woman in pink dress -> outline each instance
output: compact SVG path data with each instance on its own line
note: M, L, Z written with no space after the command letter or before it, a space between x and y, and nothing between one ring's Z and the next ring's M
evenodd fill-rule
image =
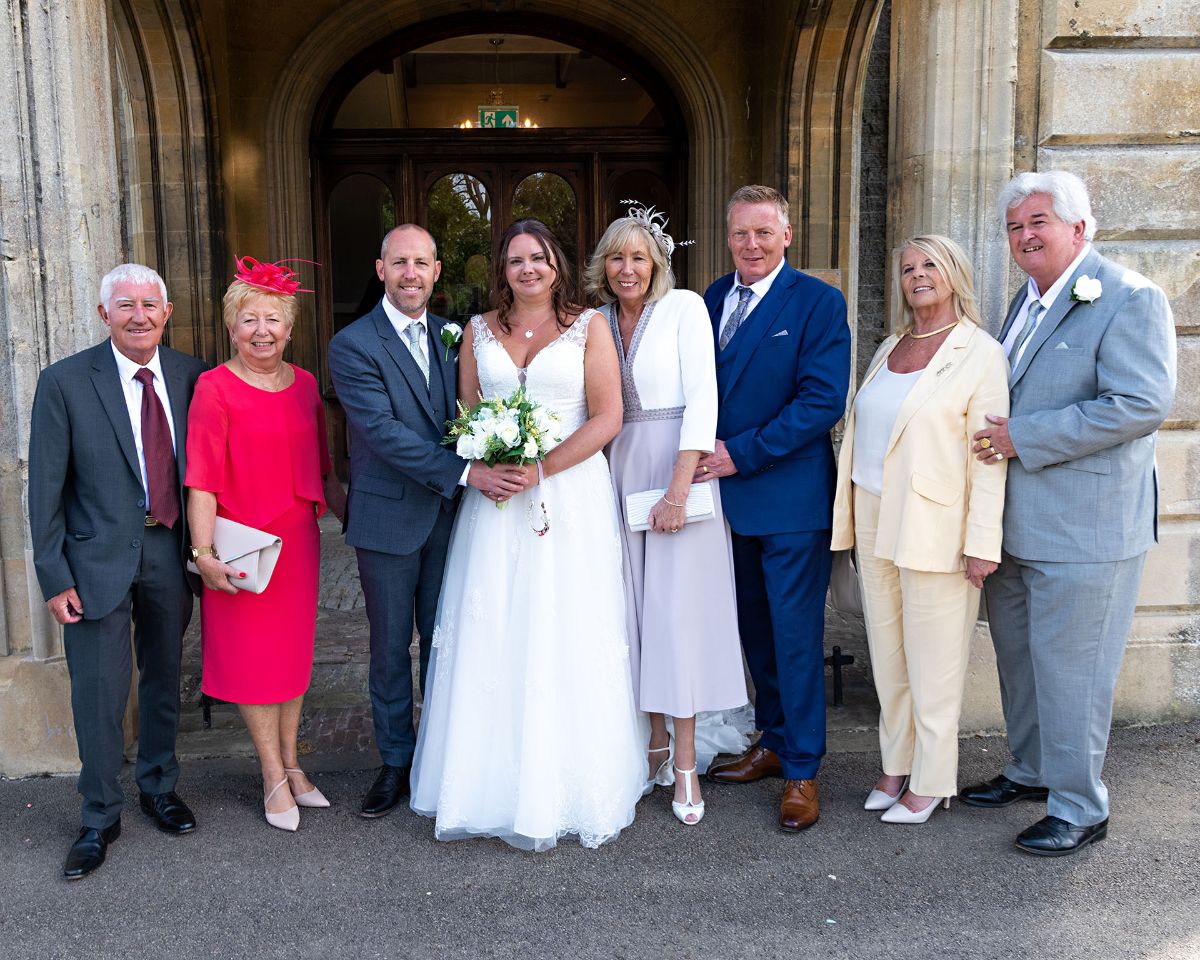
M201 596L203 671L202 689L207 695L238 704L261 763L266 818L271 825L294 832L299 822L298 806L323 807L329 803L298 767L297 738L303 697L311 680L320 556L318 518L328 507L339 519L344 515L345 495L331 468L322 403L314 376L282 360L298 308L294 295L299 286L288 269L243 258L222 305L233 348L232 360L200 376L189 411L186 482L192 553L205 586ZM283 547L267 588L260 595L239 590L231 583L239 574L215 554L213 534L217 516L278 535Z

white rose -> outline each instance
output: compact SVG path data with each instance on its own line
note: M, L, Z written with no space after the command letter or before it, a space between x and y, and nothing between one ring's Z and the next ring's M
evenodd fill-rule
M533 420L537 430L541 433L545 433L550 430L552 423L552 418L543 408L537 407L532 412Z
M1081 275L1074 284L1072 291L1072 298L1078 301L1090 303L1098 299L1102 293L1102 285L1099 279Z
M491 438L490 434L486 433L475 435L472 436L472 455L469 459L482 459L486 456Z
M523 457L527 459L536 459L538 455L538 446L536 441L532 438L527 440L523 448Z
M511 420L506 419L497 422L495 433L506 446L511 447L517 443L520 437L520 430L517 424Z
M459 324L452 322L443 325L442 329L444 334L449 334L456 343L462 337L463 329Z
M464 434L459 437L455 448L457 455L462 458L470 460L475 458L474 453L475 445L473 436L470 434Z

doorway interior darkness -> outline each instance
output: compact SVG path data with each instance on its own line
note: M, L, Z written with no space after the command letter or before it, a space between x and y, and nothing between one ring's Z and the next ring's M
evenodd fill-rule
M344 70L330 86L315 120L312 141L315 241L319 261L317 338L335 456L343 468L347 451L344 419L326 375L326 345L335 332L374 306L383 292L374 270L381 236L396 223L414 222L427 226L438 242L443 271L429 308L461 323L490 305L490 278L499 238L510 221L531 215L545 221L559 237L576 273L608 223L625 213L620 201L632 198L668 212L675 236L686 237L686 139L679 111L666 86L630 56L606 43L604 58L590 54L566 24L551 35L478 33L457 36L405 33L404 43L385 42ZM674 265L681 285L687 282L686 256Z

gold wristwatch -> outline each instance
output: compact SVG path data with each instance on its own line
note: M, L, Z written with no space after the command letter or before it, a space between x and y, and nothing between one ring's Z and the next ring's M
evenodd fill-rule
M211 556L215 559L220 560L214 545L200 547L192 546L190 551L193 562L196 562L201 556Z

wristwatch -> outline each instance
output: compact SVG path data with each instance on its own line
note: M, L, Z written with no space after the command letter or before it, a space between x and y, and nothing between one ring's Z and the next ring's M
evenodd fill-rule
M196 562L201 556L211 556L215 559L220 560L214 545L200 547L192 546L190 551L193 562Z

